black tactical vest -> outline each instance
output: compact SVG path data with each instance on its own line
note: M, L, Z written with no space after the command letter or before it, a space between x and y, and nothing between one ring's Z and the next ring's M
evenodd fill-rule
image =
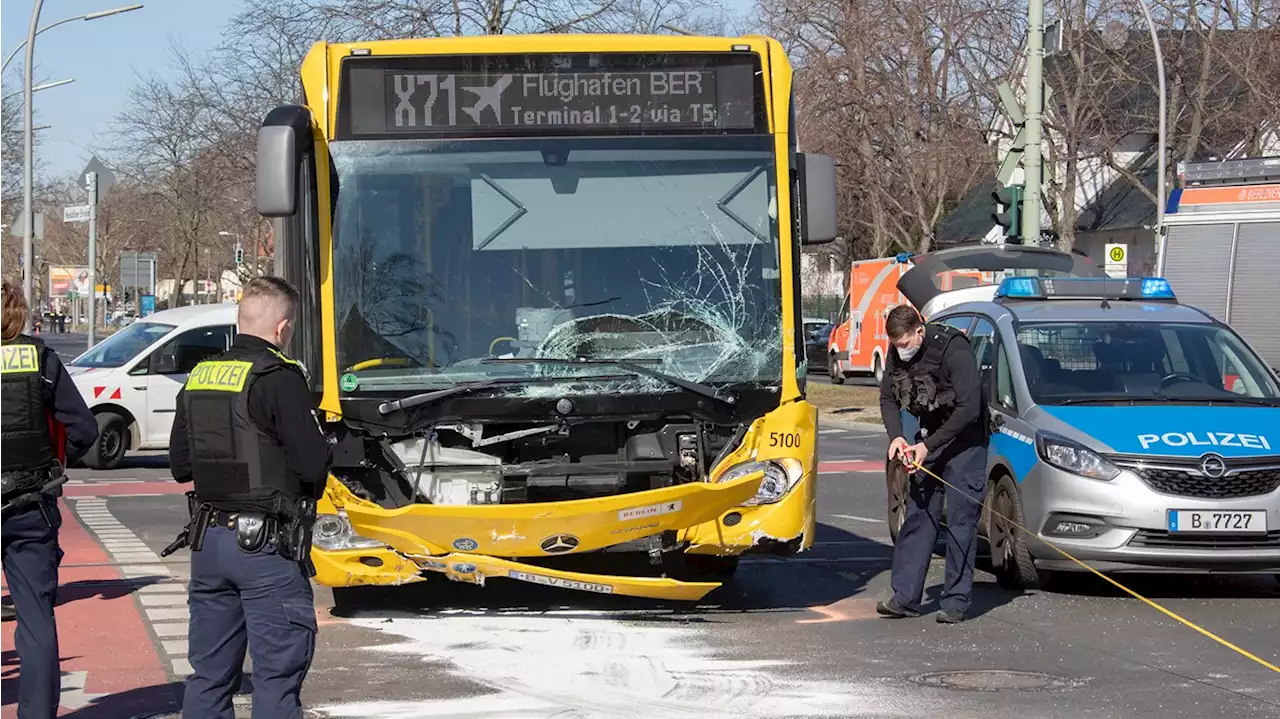
M954 407L957 401L957 395L953 386L940 370L945 351L951 342L958 339L964 342L964 335L957 329L942 324L925 324L925 340L917 358L912 363L904 363L894 354L890 369L892 393L899 406L922 420Z
M2 417L2 446L0 450L0 464L5 472L25 472L43 470L53 465L57 457L51 436L49 408L45 398L45 385L40 366L46 348L41 340L20 334L15 340L0 347L0 369L2 373L2 395L0 399L0 413Z
M275 513L303 495L302 488L287 464L287 455L282 445L252 421L249 411L249 391L256 379L271 372L284 371L302 372L300 364L273 350L248 350L234 348L193 368L185 384L183 403L186 415L186 433L190 450L195 493L199 499L229 511L255 509Z

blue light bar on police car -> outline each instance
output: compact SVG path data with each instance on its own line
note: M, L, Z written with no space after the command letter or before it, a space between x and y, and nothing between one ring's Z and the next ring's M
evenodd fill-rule
M1003 280L997 288L996 297L1010 299L1104 299L1177 300L1168 281L1160 277L1110 278L1042 277L1011 277Z

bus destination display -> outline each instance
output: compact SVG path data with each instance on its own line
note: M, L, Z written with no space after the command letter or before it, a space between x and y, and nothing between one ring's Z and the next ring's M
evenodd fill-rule
M751 66L735 64L709 67L644 70L578 70L539 72L467 72L411 71L395 68L353 68L349 76L353 96L368 95L357 88L369 86L375 72L381 86L380 102L351 106L352 132L357 135L382 134L450 135L494 132L523 134L542 131L615 132L750 130L756 125L755 79ZM371 117L369 104L381 105L380 118Z

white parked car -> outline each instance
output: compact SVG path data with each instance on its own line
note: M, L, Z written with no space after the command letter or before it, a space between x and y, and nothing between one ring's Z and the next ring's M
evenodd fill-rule
M81 394L97 419L100 439L84 458L85 465L95 469L115 468L128 451L167 449L179 391L196 364L229 348L234 337L238 304L230 303L217 305L197 305L158 312L130 324L68 363L68 370Z

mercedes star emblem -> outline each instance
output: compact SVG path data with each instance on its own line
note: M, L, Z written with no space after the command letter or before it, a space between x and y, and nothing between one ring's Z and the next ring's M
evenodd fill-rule
M572 535L562 534L560 535L554 535L543 540L540 544L541 549L548 554L558 554L570 552L579 547L579 539Z
M1202 456L1200 462L1200 471L1206 477L1213 479L1220 478L1225 475L1227 469L1225 461L1223 457L1216 454L1210 453Z

